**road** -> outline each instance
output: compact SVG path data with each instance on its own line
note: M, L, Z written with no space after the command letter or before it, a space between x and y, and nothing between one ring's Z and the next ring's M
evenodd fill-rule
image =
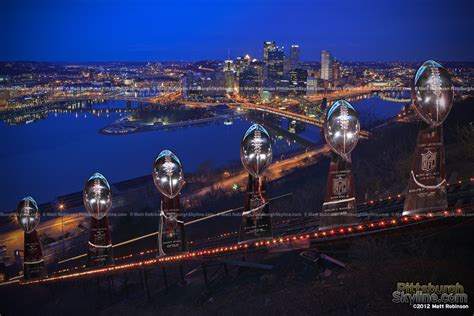
M328 145L323 145L323 146L316 148L287 159L285 160L277 161L270 166L266 174L270 180L275 180L285 175L285 173L292 169L308 165L302 161L307 158L310 158L318 154L327 154L330 150ZM219 189L230 189L235 184L239 185L240 188L244 189L248 175L247 171L243 171L237 175L226 178L217 182L212 185L203 188L194 193L193 196L200 197L207 194L212 191Z
M8 231L0 234L0 245L5 245L7 248L7 252L9 256L11 256L10 260L13 260L13 252L18 249L22 250L23 248L24 234L22 229L18 227ZM46 233L51 237L56 239L61 240L62 236L62 217L56 217L43 222L39 224L37 230L39 234ZM73 233L78 230L78 226L80 222L87 219L80 215L67 215L64 219L64 233Z
M290 158L273 163L267 172L268 177L273 180L279 178L292 169L305 166L303 159L312 157L317 154L324 154L329 151L329 147L325 144L324 146L302 153ZM234 183L237 183L241 188L245 188L246 180L248 176L248 172L243 171L237 175L226 178L190 194L188 198L197 197L201 198L210 192L218 188L227 189L231 189ZM12 229L3 231L0 235L0 245L5 245L9 256L13 259L13 252L17 249L23 249L23 232L19 226L13 226ZM62 236L62 221L61 217L54 217L40 223L37 230L40 234L45 233L51 237L60 240ZM78 230L78 226L80 222L88 219L79 214L66 214L64 220L64 233L68 232L72 234ZM85 225L87 228L88 224L86 221Z
M347 98L354 97L361 95L364 95L372 92L373 90L374 89L364 88L358 88L360 89L348 90L342 90L334 91L330 93L322 94L307 98L309 102L316 102L321 101L325 98L329 101L331 100Z

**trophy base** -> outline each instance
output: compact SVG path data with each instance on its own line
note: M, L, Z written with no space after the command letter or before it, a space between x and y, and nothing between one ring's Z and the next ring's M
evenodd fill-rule
M41 278L45 277L47 275L46 271L46 267L43 258L42 260L35 262L24 262L23 267L23 278L26 280Z
M158 239L158 251L157 258L173 255L188 253L188 248L184 224L182 220L179 196L177 196L171 199L167 197L163 197L161 214L160 219L160 231Z
M113 249L111 241L110 232L107 216L102 218L98 220L94 218L91 218L90 236L88 247L87 263L87 267L96 267L109 266L114 265Z
M23 274L23 278L26 280L45 277L47 274L45 263L43 258L41 245L38 236L36 229L34 232L24 234L24 251Z
M239 236L239 244L242 243L273 239L270 212L266 188L266 179L262 177L261 184L259 179L249 175L247 187L247 192L245 197L240 229Z
M329 173L327 181L325 199L322 210L320 214L320 221L319 230L322 230L342 226L347 226L357 224L357 216L355 192L351 167L351 159L350 154L345 158L333 153L330 164Z
M414 153L406 197L403 211L403 215L408 215L433 212L445 209L448 207L447 198L444 145L443 136L443 126L433 127L425 125L418 133L417 144Z

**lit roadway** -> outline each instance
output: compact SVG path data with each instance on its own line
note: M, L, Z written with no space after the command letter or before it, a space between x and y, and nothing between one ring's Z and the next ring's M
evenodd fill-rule
M284 160L277 161L270 166L267 174L271 180L277 179L283 176L285 172L289 171L292 169L305 166L303 159L310 158L317 154L325 154L329 152L329 147L326 145L305 152ZM3 228L0 234L0 245L5 245L7 248L7 253L12 255L14 250L19 249L23 249L23 230L14 223ZM243 188L248 176L247 171L243 171L237 175L226 178L192 193L188 197L191 201L193 196L202 196L218 188L230 189L235 182ZM39 233L46 233L50 236L56 239L61 243L62 229L62 217L42 219L37 229ZM71 232L78 229L78 224L87 218L80 214L66 214L64 218L64 233Z
M13 251L17 249L23 250L23 246L24 234L23 230L18 225L14 225L17 227L5 232L0 233L0 245L5 245L7 248L7 254L12 255ZM62 234L62 217L57 217L55 218L51 218L46 221L40 222L37 230L39 234L46 233L53 238L57 238L59 242L62 242L61 238ZM85 217L79 214L75 215L68 215L64 217L64 233L71 232L79 227L77 227L79 222L85 219ZM13 256L11 259L14 260Z
M367 88L354 88L354 90L342 90L334 91L330 93L323 94L319 94L315 96L311 97L307 97L308 101L311 102L315 102L322 101L325 97L328 101L333 100L347 98L363 95L370 93L374 90L373 89Z
M323 145L323 146L316 148L287 159L279 161L277 161L270 166L266 174L271 180L274 180L284 176L287 171L300 167L306 166L304 159L313 157L318 154L327 154L330 150L328 145ZM243 189L245 188L245 184L249 174L245 171L243 171L237 175L226 178L217 182L210 186L202 188L193 194L193 196L201 196L207 194L212 191L218 189L226 189L231 188L234 184L238 184Z

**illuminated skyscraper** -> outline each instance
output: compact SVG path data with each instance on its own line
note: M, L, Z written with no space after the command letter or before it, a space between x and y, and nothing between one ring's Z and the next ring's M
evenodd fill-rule
M276 48L276 44L275 41L265 41L264 44L264 64L267 65L268 63L268 52Z
M307 77L306 83L307 81L306 92L306 96L309 97L313 97L317 95L318 83L317 81L318 79L314 77Z
M232 60L225 60L224 65L224 72L226 89L226 93L233 93L234 89L235 76L234 65Z
M260 85L259 66L252 66L247 67L239 76L239 96L246 98L252 98L257 97L260 93L259 89Z
M289 73L289 87L292 94L297 95L305 95L306 92L307 80L308 77L307 72L305 69L297 68L292 70Z
M246 54L243 59L244 59L244 61L247 66L250 65L251 61L251 58L249 54Z
M282 47L274 47L274 48L268 51L267 72L268 70L268 79L271 80L275 81L277 83L282 79L284 70L284 48Z
M332 79L335 80L339 80L341 77L341 65L338 61L334 59L334 61L332 63L332 70L331 68L332 74Z
M225 60L224 63L223 71L225 72L228 71L232 71L234 70L234 66L233 61L228 59L229 60Z
M330 80L331 78L332 73L331 62L331 57L329 52L324 50L323 49L321 56L321 79L326 80Z
M250 63L251 62L249 55L244 56L237 56L234 65L234 70L236 73L238 77L240 73L245 70L245 69Z
M290 49L290 67L291 69L295 69L297 68L299 64L299 60L300 50L299 45L292 45Z

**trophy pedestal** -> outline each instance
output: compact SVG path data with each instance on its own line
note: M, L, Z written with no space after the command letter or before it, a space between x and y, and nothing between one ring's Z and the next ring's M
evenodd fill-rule
M169 255L173 255L189 251L188 248L185 232L184 223L182 219L181 213L179 195L171 199L163 196L162 205L162 212L160 218L160 228L158 240L158 257Z
M47 273L46 274L46 270L45 263L43 258L41 245L38 236L36 229L34 232L24 234L24 260L23 264L24 278L26 280L45 277Z
M108 220L107 216L106 216L99 220L91 217L90 234L88 249L87 263L87 267L96 267L114 265L113 255L113 251L110 232Z
M319 229L322 230L337 226L356 224L357 222L357 215L355 194L355 190L353 181L353 177L351 169L351 158L350 153L346 159L336 154L332 153L326 189L325 198L320 216L320 222Z
M404 207L403 215L406 215L436 211L445 209L447 205L446 177L445 166L445 158L443 134L443 126L433 127L424 125L420 131L419 130L414 156L412 161L412 165Z
M266 178L261 178L261 184L259 184L259 179L249 175L241 222L239 237L239 243L247 242L255 240L268 239L273 238L270 213L266 187ZM259 189L259 185L261 185L260 191Z

